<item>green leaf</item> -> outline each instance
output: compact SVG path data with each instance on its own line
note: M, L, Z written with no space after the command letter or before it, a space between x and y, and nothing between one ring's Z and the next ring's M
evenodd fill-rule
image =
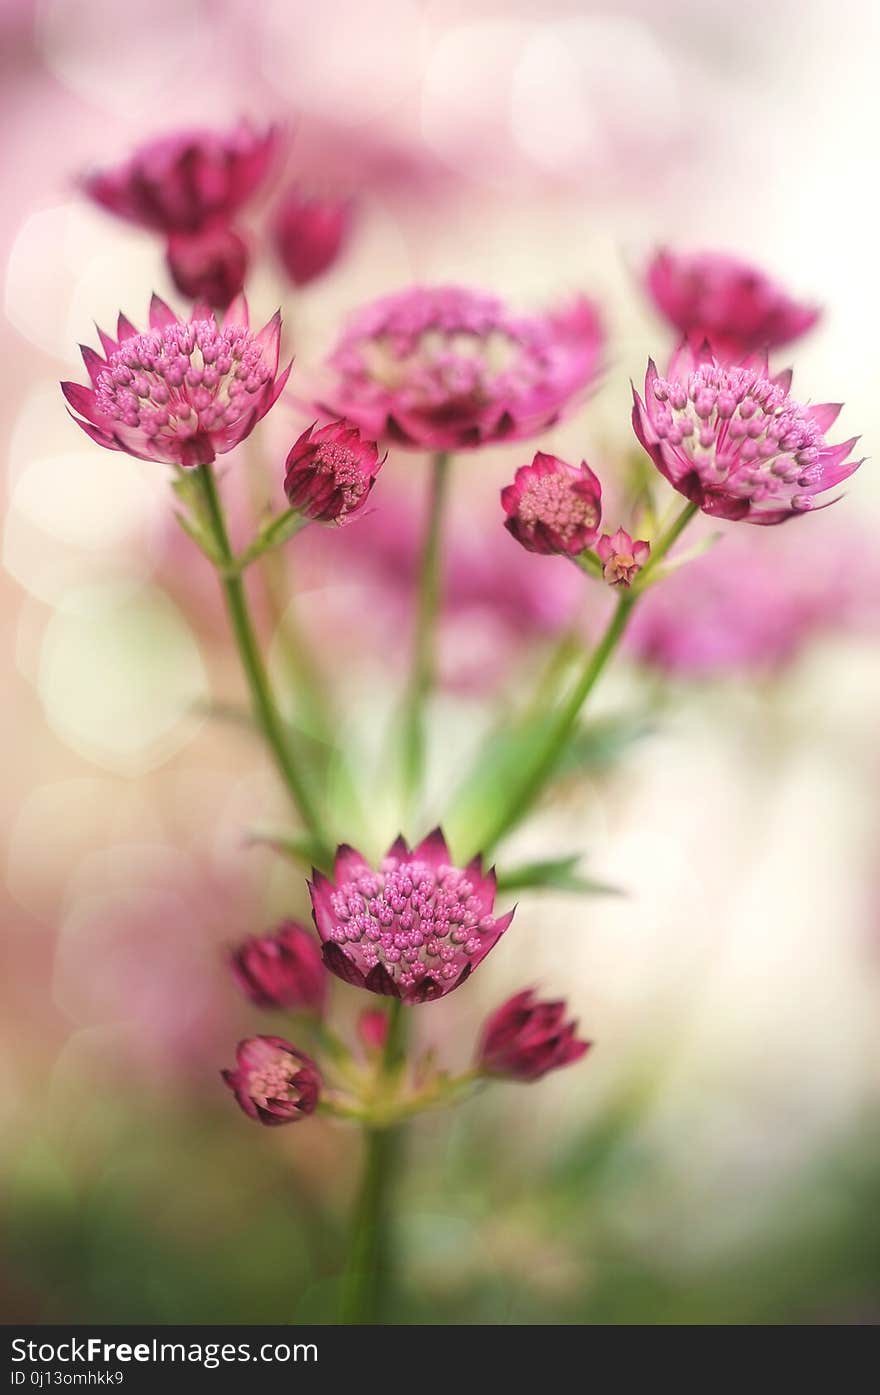
M269 519L263 526L253 541L237 559L239 570L243 570L268 552L282 545L291 538L310 521L291 508L281 514Z
M199 522L180 511L175 511L175 516L181 528L190 538L204 555L218 568L223 568L224 560L220 555L215 546L213 540Z
M582 855L576 853L560 859L537 861L501 871L497 875L498 891L503 892L532 889L562 890L579 894L619 896L625 894L621 889L584 876L576 871Z

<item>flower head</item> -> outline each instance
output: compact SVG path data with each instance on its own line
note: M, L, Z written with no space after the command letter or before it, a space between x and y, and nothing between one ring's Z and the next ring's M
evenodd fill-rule
M666 377L660 377L653 362L649 361L643 401L634 390L633 427L638 438L658 468L676 490L712 517L765 525L777 524L816 507L815 497L850 476L862 462L848 458L858 437L831 447L823 435L840 412L840 404L801 405L788 395L791 373L770 376L766 357L749 359L734 367L723 367L706 343L696 351L686 341L674 354Z
M198 232L214 221L226 222L251 196L267 176L280 136L275 126L259 133L243 122L230 132L182 131L155 139L138 148L129 159L117 167L88 175L83 182L86 193L97 203L118 217L165 234Z
M575 556L591 546L598 535L601 518L601 483L584 461L577 467L551 455L538 451L531 464L518 468L513 482L501 491L501 500L506 516L504 527L530 552Z
M344 523L364 508L384 459L380 457L376 442L363 440L357 427L341 420L315 430L314 423L295 442L287 457L284 486L291 508L316 521Z
M204 302L214 307L225 309L242 291L246 276L248 256L246 244L233 229L224 224L213 224L194 233L173 233L168 240L165 259L178 292L191 299Z
M288 380L290 365L279 375L280 312L257 334L249 332L246 302L241 297L229 307L221 328L208 306L195 306L188 322L180 319L154 294L150 308L150 329L142 334L120 314L116 340L98 330L106 359L88 347L81 348L92 387L64 381L61 388L81 427L97 444L145 459L189 466L207 463L238 445L273 405Z
M354 421L371 437L390 440L413 449L448 450L471 448L498 441L524 439L548 427L596 377L603 334L593 305L583 298L564 311L540 316L516 317L492 296L454 287L413 288L378 300L356 313L329 360L339 379L330 395L337 411Z
M305 285L326 271L335 263L349 237L352 220L352 206L350 201L304 197L297 189L291 189L282 201L275 217L274 238L277 253L292 282L299 287Z
M319 947L313 933L297 922L289 921L282 924L274 933L249 938L236 948L229 958L230 969L237 984L250 1000L260 1007L267 1008L305 1009L315 1012L322 1010L326 998L327 978Z
M376 871L353 849L343 844L337 851L333 881L314 871L310 889L313 911L327 967L346 982L414 1004L442 997L462 984L495 945L512 920L513 911L497 919L492 916L496 886L494 872L483 873L479 857L463 870L452 866L445 839L438 828L411 851L402 838L398 838Z
M590 1043L576 1038L577 1022L565 1020L567 1008L564 1000L544 1001L536 999L534 990L528 989L513 996L492 1014L485 1024L478 1052L478 1064L485 1073L526 1082L535 1081L550 1071L573 1063L583 1057L590 1048Z
M613 535L604 534L597 543L595 550L603 566L603 576L610 585L620 585L627 589L647 561L650 554L650 546L646 541L640 540L634 541L623 528L619 528Z
M794 300L759 269L730 256L715 253L677 254L663 249L656 254L646 271L645 284L658 310L677 331L698 340L707 337L720 358L735 361L756 350L770 349L790 343L804 334L818 321L820 309Z
M320 1096L321 1078L315 1063L286 1040L275 1036L260 1035L240 1041L236 1050L237 1066L236 1070L223 1070L221 1074L243 1111L250 1117L267 1126L274 1126L296 1121L314 1112Z

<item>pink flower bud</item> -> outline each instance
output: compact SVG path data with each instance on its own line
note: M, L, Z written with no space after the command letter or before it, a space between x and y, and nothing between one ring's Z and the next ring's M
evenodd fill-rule
M360 1015L357 1022L357 1032L362 1043L370 1051L380 1051L384 1046L388 1032L388 1015L380 1010L364 1010Z
M547 1001L536 1000L534 990L528 989L513 996L492 1014L486 1022L478 1053L478 1065L487 1074L528 1082L536 1080L550 1071L574 1063L587 1053L591 1043L575 1038L577 1024L573 1021L565 1022L566 1004L563 1000Z
M267 1126L274 1126L296 1121L315 1112L321 1089L321 1076L314 1062L283 1038L261 1035L240 1041L237 1048L237 1069L221 1071L222 1078L235 1095L238 1104L249 1117Z
M364 508L384 459L380 456L375 442L363 440L358 429L343 419L317 429L312 425L296 440L287 457L284 487L291 507L307 517L316 521L344 523Z
M352 206L349 200L306 198L297 189L291 189L282 202L275 219L274 236L277 252L291 280L298 286L303 286L329 269L338 258L349 238L352 221Z
M644 540L634 541L623 528L619 528L614 535L604 534L597 543L595 550L603 565L603 576L610 585L620 585L628 589L635 577L646 563L650 554L650 545Z
M186 297L206 303L214 308L225 309L243 289L248 263L247 247L241 237L228 226L216 224L194 233L174 233L169 238L166 250L166 262L176 287Z
M501 500L506 514L505 527L527 550L538 553L575 556L593 544L598 535L601 518L601 483L585 462L576 467L548 454L538 452L530 465L519 467L513 483L502 489Z
M323 964L320 946L312 932L296 922L290 921L282 924L274 933L247 939L230 955L229 963L234 979L246 996L259 1007L268 1008L303 1009L318 1013L323 1009L327 988L327 973Z

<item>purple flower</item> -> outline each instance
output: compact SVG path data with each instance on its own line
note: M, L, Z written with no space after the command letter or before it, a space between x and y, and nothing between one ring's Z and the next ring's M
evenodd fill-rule
M858 437L832 447L823 435L839 415L840 404L801 405L789 396L791 372L770 376L765 354L729 368L720 363L706 342L697 351L686 341L674 354L666 377L660 377L652 360L648 363L644 400L634 391L633 425L636 435L658 468L676 490L712 517L769 526L816 508L815 496L831 489L856 471L862 461L848 459Z
M267 1126L275 1126L296 1121L315 1112L320 1096L321 1078L315 1063L286 1040L275 1036L260 1035L242 1040L236 1049L237 1069L221 1071L222 1077L244 1112L251 1118Z
M274 126L257 133L244 121L230 132L196 130L175 132L144 144L119 166L91 174L82 181L85 191L95 202L122 219L167 234L199 232L212 222L226 222L254 193L268 174L278 144L279 132Z
M247 303L240 297L228 308L221 328L209 307L196 304L188 321L180 320L156 294L150 303L150 330L142 334L120 314L116 340L98 330L106 359L84 345L82 353L92 387L64 381L60 386L81 427L97 444L144 459L188 466L206 464L240 444L276 401L288 380L290 365L278 375L281 322L279 311L257 335L249 331Z
M577 468L550 454L538 452L531 464L518 468L513 482L501 491L501 502L506 514L505 527L522 546L534 553L576 556L594 543L598 535L601 519L601 483L584 461Z
M478 1052L478 1064L485 1073L524 1082L537 1080L550 1071L573 1063L585 1055L591 1044L576 1037L577 1022L565 1020L567 1008L564 1000L546 1001L536 999L534 990L527 989L511 997L489 1017L485 1025Z
M380 457L376 442L363 440L356 426L341 420L315 430L314 423L300 436L291 449L286 460L284 488L291 507L311 519L318 521L344 523L364 508L384 459Z
M597 542L595 551L603 565L603 577L611 585L618 585L627 589L646 563L650 555L650 545L644 540L634 541L626 530L620 528L612 535L605 534Z
M361 309L350 322L329 362L337 375L336 386L327 393L330 409L358 424L367 436L419 450L454 450L531 437L551 425L595 381L604 336L594 306L583 297L563 311L538 316L514 316L493 296L456 287L413 288L381 299Z
M796 340L812 328L820 316L819 308L798 302L759 269L734 257L715 253L684 254L663 250L657 252L646 271L645 285L658 310L675 329L698 342L707 336L719 358L735 362L751 352L778 347Z
M248 938L230 954L229 964L235 981L248 998L259 1007L268 1008L305 1009L317 1013L322 1011L326 997L327 977L319 947L313 933L297 922L287 920L274 933Z
M484 874L478 857L464 869L453 867L443 833L437 829L412 850L399 837L375 871L357 851L346 845L338 848L332 881L315 870L310 887L313 910L327 968L347 983L416 1004L442 997L461 985L492 949L511 922L513 911L497 919L492 916L496 885L494 871Z

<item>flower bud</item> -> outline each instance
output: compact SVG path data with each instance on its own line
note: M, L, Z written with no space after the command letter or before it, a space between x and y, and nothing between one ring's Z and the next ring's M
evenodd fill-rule
M237 1069L221 1071L221 1075L243 1111L251 1118L267 1126L274 1126L296 1121L315 1112L320 1095L321 1077L315 1062L280 1037L260 1035L240 1041L237 1048Z
M215 308L225 309L243 289L248 265L248 255L246 245L240 236L229 227L217 224L193 233L175 233L169 237L166 250L166 262L175 285L182 295L194 300L204 302Z
M644 540L634 541L623 528L619 528L614 535L605 534L597 542L595 550L603 565L603 577L611 585L618 585L628 589L635 577L646 563L650 555L650 545Z
M364 1010L360 1015L357 1022L357 1030L359 1038L368 1051L379 1051L384 1047L388 1032L389 1021L387 1013L381 1010Z
M322 1012L327 992L327 972L323 964L320 946L312 932L296 922L289 921L282 924L274 933L249 938L234 950L228 961L235 981L248 998L258 1006L265 1008L304 1009L317 1013Z
M276 215L274 233L276 249L287 273L295 285L303 286L329 269L336 261L348 240L352 219L352 204L347 200L307 198L294 189L287 194Z
M531 464L518 468L513 483L502 489L501 500L506 516L505 527L528 551L544 554L577 555L592 545L598 535L601 518L601 483L585 462L576 467L548 454L537 452Z
M536 1080L550 1071L573 1063L587 1053L591 1043L575 1038L576 1021L565 1021L566 1003L562 1000L542 1001L535 998L534 990L528 989L513 996L492 1014L485 1024L477 1058L479 1067L487 1074L525 1082Z
M358 429L341 419L316 430L314 424L301 435L290 450L286 462L284 487L291 508L315 521L344 523L364 508L384 459L380 458L376 442L363 440Z

